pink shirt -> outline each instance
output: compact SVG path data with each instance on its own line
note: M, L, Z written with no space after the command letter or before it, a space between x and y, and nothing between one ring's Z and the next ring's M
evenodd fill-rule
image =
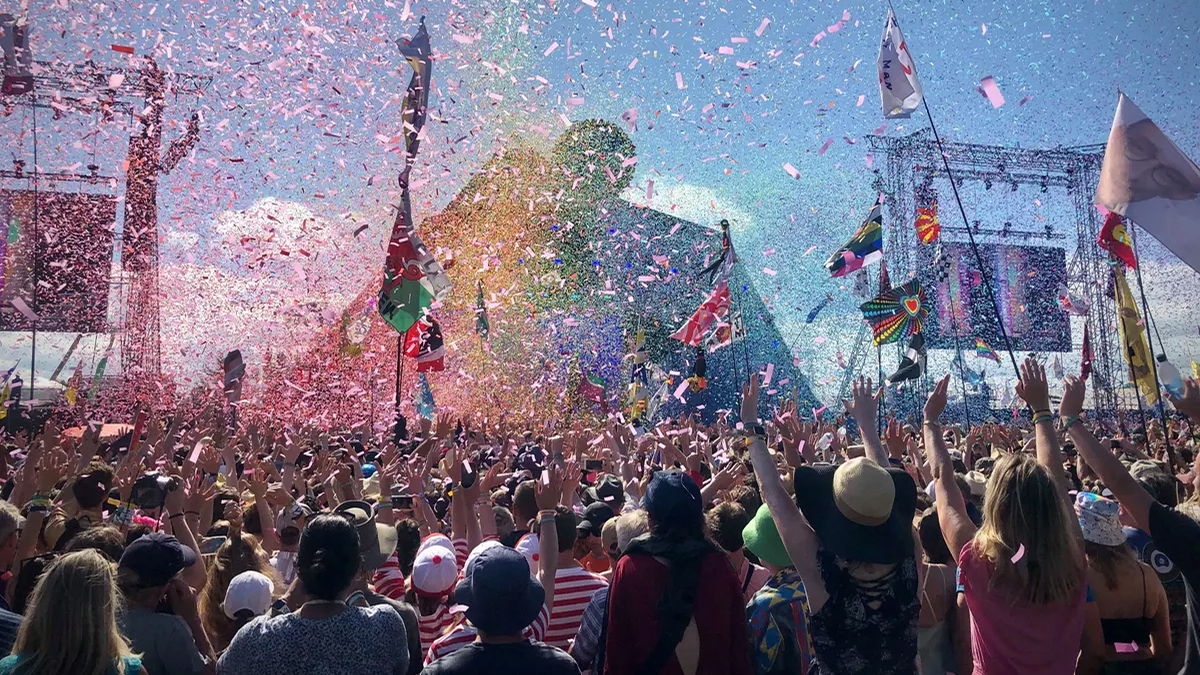
M988 589L993 568L988 559L975 555L970 542L963 547L960 557L959 584L971 613L971 633L975 675L1014 675L1032 673L1043 675L1070 675L1074 673L1082 639L1086 608L1087 592L1086 580L1082 579L1077 597L1069 601L1050 605L1032 605L1016 599L1001 589Z

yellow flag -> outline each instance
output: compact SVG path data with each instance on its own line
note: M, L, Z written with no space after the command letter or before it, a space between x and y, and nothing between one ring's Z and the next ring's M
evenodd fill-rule
M1193 378L1200 380L1200 363L1193 359L1191 362L1192 374Z
M1156 384L1150 365L1150 353L1146 342L1145 331L1133 297L1124 275L1124 271L1118 267L1115 271L1115 285L1119 327L1123 354L1129 369L1130 381L1137 387L1147 404L1154 405L1159 401Z
M11 392L9 383L5 382L1 391L0 389L0 420L6 419L8 408L7 403L10 397Z

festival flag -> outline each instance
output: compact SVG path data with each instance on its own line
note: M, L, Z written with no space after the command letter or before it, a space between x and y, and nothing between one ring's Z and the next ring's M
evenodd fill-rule
M893 11L889 8L881 41L877 64L883 115L885 119L908 118L922 101L922 87L916 72L914 60L910 54Z
M976 337L975 344L976 356L982 358L988 359L998 363L1000 359L997 354L989 344L980 337Z
M720 281L709 295L685 323L676 331L670 335L671 338L679 340L690 346L696 346L700 344L708 331L717 320L724 317L730 309L730 292L726 281Z
M430 37L425 26L423 16L417 32L411 40L400 39L396 42L401 54L413 69L403 102L401 115L404 129L406 154L411 160L417 153L419 145L419 136L426 122L432 70Z
M875 346L894 342L906 337L910 337L920 332L923 323L929 312L923 287L916 278L901 286L890 289L865 303L860 307L866 321L871 325Z
M9 400L12 395L12 384L11 380L16 369L20 362L18 362L4 374L0 382L4 386L0 390L0 419L6 419L9 407ZM16 403L19 404L19 398ZM19 394L19 386L18 388L18 396Z
M475 331L482 339L487 340L490 332L490 325L484 300L482 284L482 280L477 280L476 317Z
M1200 168L1177 147L1128 97L1121 92L1107 145L1096 195L1095 202L1130 219L1157 239L1192 269L1200 272L1200 229L1196 225L1200 220Z
M58 382L58 378L78 346L84 334L78 333L64 355L55 368L50 377L50 381Z
M1191 362L1192 377L1195 379L1200 380L1200 363L1193 359Z
M417 371L421 373L429 371L439 372L444 371L444 359L445 353L443 337L440 326L434 318L430 317L416 321L406 332L404 340L404 355L416 360Z
M1098 243L1100 247L1119 259L1127 266L1133 269L1137 269L1137 262L1129 235L1121 216L1114 211L1110 211L1107 215L1103 226L1098 238Z
M1151 369L1150 354L1147 344L1144 327L1132 294L1125 278L1124 270L1118 267L1114 269L1116 300L1118 315L1118 325L1122 346L1122 352L1128 367L1130 381L1135 385L1148 405L1155 405L1158 401L1157 383Z
M830 272L832 278L839 278L883 258L882 217L880 205L878 201L872 208L865 221L852 238L826 261L825 266Z
M946 283L949 279L951 274L952 266L951 258L946 255L943 243L939 241L936 247L932 266L933 274L933 278L937 284Z
M723 219L720 223L722 231L722 247L718 258L700 272L701 276L708 274L708 283L711 284L727 280L731 277L734 264L737 262L737 257L732 245L730 234L730 223Z
M1058 299L1060 307L1065 311L1073 315L1080 316L1087 316L1091 307L1085 297L1073 295L1066 284L1060 283L1058 286Z
M826 294L825 298L820 301L810 312L807 316L806 320L806 324L811 324L817 317L821 311L833 301L833 296L830 294Z
M603 411L607 412L607 404L605 398L606 381L596 373L589 373L586 369L582 369L582 376L579 380L576 392L580 398L600 404Z
M27 94L33 91L34 83L32 72L33 61L29 43L29 28L26 16L19 18L9 14L0 14L0 44L3 60L0 64L0 75L4 76L0 84L0 95L17 96Z
M1093 354L1090 340L1089 323L1085 323L1083 337L1081 355L1081 360L1080 379L1086 381L1092 372L1093 364Z
M905 354L901 360L896 371L888 379L889 383L893 383L916 379L924 373L927 355L923 333L916 333L911 339Z
M432 420L436 418L437 410L431 389L425 373L419 371L418 378L418 384L414 398L414 406L418 415L424 419Z
M880 260L880 273L879 292L882 292L892 287L887 268L886 260Z
M725 346L730 345L744 337L745 330L741 312L731 312L727 321L722 320L717 322L715 327L704 342L707 352L712 353Z
M632 366L630 380L632 382L648 383L648 373L647 369L648 359L648 354L645 347L645 331L639 328L635 334L632 349L630 356Z
M938 215L937 199L933 199L928 206L918 207L916 210L915 227L919 241L923 244L929 244L938 240L940 235L940 223Z
M78 394L82 380L82 363L76 365L75 371L67 383L64 393L64 397L70 407L75 407L78 398Z

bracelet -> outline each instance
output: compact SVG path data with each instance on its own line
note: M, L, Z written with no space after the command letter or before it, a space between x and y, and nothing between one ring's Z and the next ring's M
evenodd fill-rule
M45 513L49 511L49 506L44 504L39 504L31 503L28 508L28 514L39 513Z
M539 510L537 517L539 522L543 519L547 518L552 519L556 518L558 511L550 509L551 510Z
M49 507L51 503L51 497L35 493L30 500L30 505L36 506Z
M1049 408L1045 409L1037 410L1033 411L1033 415L1036 416L1044 414L1048 414L1047 415L1051 414L1051 410Z
M1081 418L1077 415L1070 415L1062 418L1062 428L1064 431L1068 430L1075 424L1080 422Z
M168 519L169 520L173 519L177 517L186 517L186 513L174 513L169 516Z
M542 518L537 521L537 523L540 527L542 525L555 524L557 521L553 518Z
M937 422L928 420L923 421L923 426L927 426L933 428L934 430L941 431L941 425Z
M1040 412L1034 413L1032 420L1032 423L1036 425L1037 424L1044 421L1053 421L1053 415L1048 411L1044 411Z

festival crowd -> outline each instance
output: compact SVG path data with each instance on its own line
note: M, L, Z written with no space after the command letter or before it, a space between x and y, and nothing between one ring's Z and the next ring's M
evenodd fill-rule
M1189 379L1169 418L1137 424L1091 419L1084 413L1085 383L1068 376L1056 412L1043 366L1027 360L1017 390L1028 411L1024 422L960 427L939 422L947 402L948 375L930 392L920 420L879 419L881 394L868 379L856 381L843 418L802 420L794 402L760 417L758 376L745 383L739 409L709 425L678 418L646 428L613 417L590 426L583 419L519 425L501 418L439 416L384 442L350 430L338 433L245 420L233 426L219 406L193 413L140 417L131 432L104 438L100 424L67 428L65 416L4 440L0 510L0 649L0 675L191 675L587 673L621 675L1200 673L1200 510L1193 426L1200 425L1200 385Z

